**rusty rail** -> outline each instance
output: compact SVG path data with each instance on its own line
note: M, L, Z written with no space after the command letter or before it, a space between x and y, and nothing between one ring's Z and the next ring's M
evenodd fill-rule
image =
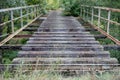
M117 72L115 71L119 72L120 70L119 65L120 67L120 64L72 64L72 66L80 66L83 68L78 71L112 71ZM12 69L15 67L17 67L24 68L26 65L26 67L31 66L35 66L35 68L34 69L40 71L40 70L36 68L39 66L44 66L41 64L0 64L1 67L4 67L0 69L5 69L7 67L8 69L8 67ZM63 65L67 66L71 66L71 64L57 64L58 65L56 66L56 64L52 64L53 65L49 64L45 64L43 65L48 67L49 68L45 70L51 71L50 70L53 66L59 67L60 66L65 66ZM117 67L114 69L110 69L112 70L108 69L107 68L107 67L111 67L112 68ZM84 66L88 66L91 67L87 69L85 68L84 67ZM28 69L29 70L33 71L33 69ZM96 67L101 67L99 68L94 68ZM106 70L105 68L106 66ZM24 71L25 70L26 70L25 68ZM17 68L15 68L15 69L16 69ZM57 70L57 69L56 68L56 70ZM42 71L42 70L41 69L41 71ZM55 71L55 70L54 69L54 71ZM72 70L71 69L71 71L72 71Z
M110 35L110 28L111 24L114 24L119 26L120 28L120 23L116 21L114 21L111 19L111 15L113 12L120 13L120 9L109 8L105 7L101 7L91 6L84 5L80 6L80 16L84 18L86 20L91 23L92 26L106 36L113 41L118 45L120 45L120 40L115 38L111 33ZM106 30L103 30L101 27L102 20L103 21L107 21L107 27L105 24L104 27L106 27ZM107 13L107 18L105 18L101 16L102 12L102 11L106 11ZM94 18L95 18L99 19L97 21L97 25L93 22L95 21ZM97 10L97 15L95 14L95 10ZM120 36L119 33L118 35ZM90 20L89 18L90 16Z
M15 8L1 9L0 10L1 15L3 12L3 14L7 12L10 18L10 20L6 21L5 21L2 23L0 23L0 26L5 26L3 25L12 24L10 25L11 31L12 32L8 33L6 31L7 37L5 39L0 42L0 46L4 45L5 43L11 39L20 32L33 22L40 17L40 9L39 5L31 5L31 6L17 7ZM16 20L20 20L20 28L16 30L15 28L16 26L15 25L15 21L18 21ZM15 16L15 11L19 11L19 17L15 17L14 14ZM24 18L28 19L27 20L27 22L28 23L24 24ZM1 35L0 36L2 36L2 38L5 34Z

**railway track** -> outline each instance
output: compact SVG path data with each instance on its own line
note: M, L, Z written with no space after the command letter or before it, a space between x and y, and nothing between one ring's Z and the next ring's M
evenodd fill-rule
M32 65L30 66L29 67L33 67L31 69L35 69L35 64L38 65L37 68L37 69L42 70L40 69L47 70L45 69L49 70L50 66L52 69L53 65L57 65L58 66L54 69L57 70L61 70L59 71L66 70L72 70L77 71L75 70L80 70L80 71L84 69L86 70L94 67L96 69L101 69L101 68L102 67L102 69L111 69L113 67L111 66L108 67L108 64L116 64L118 63L117 59L113 58L110 58L110 54L108 51L104 51L103 47L99 42L95 40L94 35L93 35L86 31L82 25L73 17L69 17L61 16L61 12L57 11L53 11L47 16L49 17L45 20L43 22L38 29L27 42L27 44L23 46L21 51L19 51L18 56L13 60L13 64L34 64L33 66ZM93 66L98 64L105 64L102 66ZM85 65L84 64L91 64L92 66ZM83 64L83 65L82 67L80 64ZM26 67L28 69L28 66Z

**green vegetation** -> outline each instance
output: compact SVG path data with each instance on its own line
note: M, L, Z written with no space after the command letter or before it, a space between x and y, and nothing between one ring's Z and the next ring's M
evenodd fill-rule
M17 56L18 52L17 50L12 51L14 50L2 50L2 55L3 59L2 57L2 63L6 64L10 64L13 59ZM25 45L28 40L28 38L23 39L25 38L14 38L12 39L8 42L6 43L10 45L11 44L12 45L16 45L17 47L17 43L19 45L20 44L24 45L24 43ZM24 34L30 34L32 33L24 32L19 33L22 35L22 34L26 35Z
M41 8L41 13L45 13L44 14L48 12L48 10L55 10L61 7L64 9L64 15L80 16L80 5L100 6L101 6L117 8L120 8L120 4L119 6L120 0L112 1L114 0L1 0L0 3L0 9L5 8L12 7L23 6L30 5L39 4ZM78 77L70 77L62 76L62 75L58 73L50 72L49 73L45 71L41 72L39 71L35 71L28 74L24 73L23 73L20 71L19 70L16 74L9 72L7 69L2 75L5 79L6 80L120 80L120 76L119 76L115 74L107 73L96 75L90 75L90 74ZM18 51L4 50L2 50L3 55L2 53L3 60L2 58L2 63L7 64L11 63L12 59L17 56ZM109 34L113 34L116 38L120 39L120 26L115 25L111 25L110 30L111 28L111 33ZM0 35L1 35L5 33L11 33L10 27L9 25L11 24L8 24L4 26L0 26ZM28 39L13 39L6 44L25 44ZM0 23L2 23L4 21L8 21L10 18L10 16L7 11L6 13L2 14L0 12ZM119 61L120 63L120 51L118 50L110 50L111 56L117 58ZM101 44L106 45L110 44L114 44L115 43L108 39L97 39L99 40ZM120 22L120 14L118 13L113 13L111 17L111 19L115 21ZM19 20L15 22L15 28L16 30L20 27ZM100 27L104 28L102 29L106 29L107 28L103 25L106 25L106 23L104 20L102 23L101 21L101 25ZM107 13L103 11L102 14L103 12L102 16L105 17L107 16ZM101 34L98 32L90 32L93 34ZM25 32L20 33L23 34L30 34L32 33ZM19 14L19 12L16 12L15 16L18 16ZM97 24L97 19L95 19L94 23ZM24 23L26 23L26 19L24 19Z
M68 13L69 14L78 16L77 15L79 16L79 14L78 14L80 10L80 5L83 5L96 6L109 7L114 8L120 8L119 2L120 4L120 0L112 1L114 0L62 0L62 7L66 10L64 11ZM119 15L120 16L119 14L116 15Z
M60 0L46 0L47 5L46 9L50 10L52 9L55 10L53 9L58 9L60 5L59 1L60 3Z
M2 58L3 56L2 61L2 63L7 64L11 64L13 62L11 62L17 55L18 51L7 50L3 50Z
M0 9L7 8L15 7L24 6L37 4L39 3L35 1L35 3L32 2L34 1L28 0L5 0L3 1L4 0L0 1L1 5L0 3ZM7 63L11 63L12 59L17 56L18 51L6 50L1 50L2 54L2 63L9 64ZM3 35L9 33L7 34L11 34L12 30L11 32L11 23L9 23L3 26L0 26L0 35ZM15 44L13 45L21 44L25 44L28 39L21 39L23 38L19 39L14 38L8 42L6 43L8 44L12 44L10 45ZM3 12L5 13L0 13L0 23L2 23L6 21L10 20L10 15L9 13L11 12ZM20 23L20 19L16 21L14 21L15 31L19 29L21 27ZM14 11L14 18L17 17L21 16L20 15L20 11ZM27 22L28 22L26 18L23 18L23 22L25 26ZM41 3L42 5L40 6L43 6L44 5L43 2L45 0L38 0L40 4ZM28 32L22 32L19 34L25 34L23 35L28 34L32 34ZM29 21L31 21L31 18L34 16L32 15L30 16L29 17ZM27 11L23 10L23 14L27 13L25 12ZM0 37L0 41L4 39L4 37L2 37L1 39ZM41 7L41 10L43 10L42 7Z
M50 72L45 71L41 72L43 71L35 71L28 73L30 74L20 72L20 71L13 75L13 74L6 71L5 73L4 71L4 73L1 78L1 79L8 80L120 80L119 72L117 73L111 73L107 72L102 74L98 73L100 74L92 74L94 75L87 73L89 74L78 76L70 76L72 77L68 76L65 76L62 74L49 71Z
M120 64L120 51L118 50L111 50L110 49L111 57L117 58Z
M64 14L69 16L70 15L77 16L81 13L79 12L80 10L80 3L79 5L80 1L76 0L72 0L66 1L67 0L62 0L62 4L63 2L62 7L64 10Z
M99 44L106 45L115 45L115 43L111 40L107 38L103 38L99 39L95 39L97 40L101 43ZM111 55L111 57L116 58L117 58L120 64L120 51L118 50L117 50L111 49L113 50L109 50L109 51ZM81 22L82 25L86 28L90 28L90 24L89 26L88 22L85 21L80 18L79 17L78 21ZM101 33L97 31L90 31L90 33L96 35L100 35ZM120 29L116 30L119 31L119 30ZM113 32L114 32L114 31L113 30ZM117 34L118 34L118 33L117 32Z

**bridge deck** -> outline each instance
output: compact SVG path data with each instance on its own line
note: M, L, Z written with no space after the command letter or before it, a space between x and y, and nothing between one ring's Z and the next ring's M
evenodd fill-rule
M49 66L49 67L55 64L58 64L59 67L56 67L60 70L69 70L67 69L74 70L79 70L81 69L81 65L78 64L117 64L117 59L113 58L110 58L110 56L109 52L103 50L102 44L101 46L98 41L95 40L94 36L90 34L91 33L85 31L84 27L73 17L70 17L62 16L60 11L52 11L49 15L47 19L41 24L37 32L34 33L27 43L27 44L22 47L22 51L19 52L18 57L13 60L13 63L16 64L20 64L24 62L26 64L39 64L42 66L38 68L41 69L48 69L48 64ZM89 67L88 66L84 66L85 69ZM75 65L77 66L74 66Z

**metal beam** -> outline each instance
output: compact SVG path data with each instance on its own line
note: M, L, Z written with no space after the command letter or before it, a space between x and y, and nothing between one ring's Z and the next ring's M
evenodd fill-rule
M13 38L28 38L32 37L32 34L27 34L29 35L17 35ZM94 37L98 39L101 38L108 38L104 35L94 35Z
M108 37L106 36L101 34L99 35L95 35L93 36L97 39L102 39L103 38L104 39Z
M23 31L37 31L39 29L37 28L27 28L23 29ZM87 28L84 30L89 31L97 31L97 29L91 28ZM32 26L32 25L31 24L31 26Z
M107 50L113 50L111 49L116 50L120 50L120 46L118 45L103 45L104 49Z
M97 29L91 28L85 28L86 31L97 31Z
M21 46L22 48L22 45L2 45L4 46L0 46L0 49L3 50L22 50Z
M120 45L120 41L109 34L106 34L108 33L94 25L91 24L91 26L98 30L100 32L102 32L100 33L104 35L108 37L107 38L111 39L113 41L118 45Z
M37 28L27 28L23 29L23 31L37 31L39 29Z
M37 24L31 24L27 27L39 27L39 25Z
M6 45L0 46L1 51L2 49L7 50L22 50L22 46L24 45L20 44L18 45ZM120 50L120 46L118 45L103 45L104 49L107 50L112 50L110 49L116 50Z
M0 41L0 46L4 45L4 44L14 37L16 35L21 32L21 31L27 27L29 26L27 25L30 25L32 23L41 16L42 15L39 16L30 22L26 25L20 29L18 30L14 33L10 35L1 42Z
M30 34L26 35L17 35L13 38L28 38L33 36Z

